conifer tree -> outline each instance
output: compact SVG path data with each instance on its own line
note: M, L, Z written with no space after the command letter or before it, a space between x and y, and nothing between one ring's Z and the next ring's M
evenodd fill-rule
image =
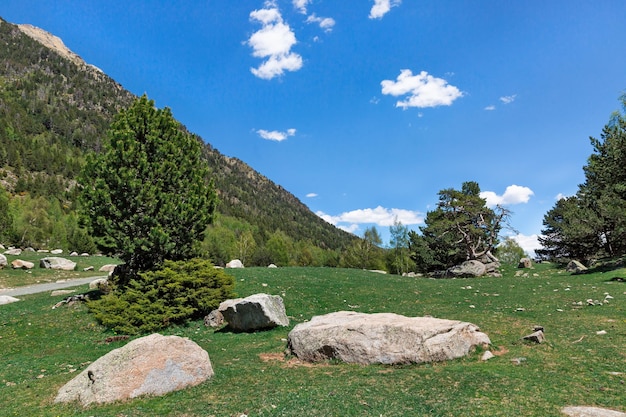
M176 261L191 258L194 254L195 243L202 240L207 225L211 222L216 203L216 196L213 186L208 177L208 166L202 158L201 144L187 133L173 117L168 108L159 109L144 95L117 115L108 132L103 152L89 155L80 179L83 188L81 198L88 225L99 246L119 255L126 264L127 276L132 277L138 272L156 269L166 260Z

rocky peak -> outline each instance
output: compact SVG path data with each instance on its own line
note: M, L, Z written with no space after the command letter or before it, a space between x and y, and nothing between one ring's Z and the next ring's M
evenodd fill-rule
M43 45L53 50L65 58L71 61L80 67L86 67L96 71L102 73L100 69L92 65L88 64L78 55L70 50L63 42L60 38L49 33L42 29L29 24L18 24L17 26L22 32Z

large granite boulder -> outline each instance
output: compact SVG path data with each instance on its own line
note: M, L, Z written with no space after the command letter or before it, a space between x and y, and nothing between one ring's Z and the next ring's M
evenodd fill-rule
M448 270L448 275L456 277L479 277L485 275L487 271L485 264L477 260L470 260L464 262L460 265L455 266L449 269Z
M396 364L417 363L449 360L465 356L477 346L489 345L491 339L472 323L428 317L408 317L391 313L368 314L355 312L341 311L320 316L315 316L308 322L297 324L287 337L290 352L303 361L314 362L335 359L350 363L369 364L379 363L386 364Z
M59 257L45 257L40 260L40 266L41 268L58 270L62 270L71 271L75 269L76 263L67 259Z
M221 303L218 309L231 329L238 331L253 331L267 329L279 326L288 326L289 323L282 298L279 296L260 293L244 298L227 300Z
M79 401L84 407L94 403L107 403L135 398L144 395L161 395L200 384L214 375L208 353L190 339L173 336L163 336L158 333L131 341L126 345L108 353L89 365L86 369L60 389L54 402L68 402Z

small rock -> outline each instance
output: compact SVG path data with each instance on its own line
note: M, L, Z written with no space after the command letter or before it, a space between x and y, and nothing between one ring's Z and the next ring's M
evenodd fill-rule
M519 358L515 358L511 359L511 362L515 365L520 365L525 362L526 362L527 359L524 357L517 357Z
M54 290L56 291L52 291L50 295L54 297L57 296L70 294L74 292L74 290Z
M562 413L570 417L626 417L626 413L608 409L596 407L591 407L579 406L575 407L569 406L562 409L561 410Z
M490 351L485 351L481 357L481 361L486 361L495 357L495 355Z
M600 330L602 331L597 331L596 334L599 335L605 335L608 333L604 330Z
M543 331L539 330L529 335L523 337L524 340L526 340L539 344L543 343L545 341L545 337Z
M15 302L20 301L19 299L11 296L1 295L0 296L0 305L9 304Z

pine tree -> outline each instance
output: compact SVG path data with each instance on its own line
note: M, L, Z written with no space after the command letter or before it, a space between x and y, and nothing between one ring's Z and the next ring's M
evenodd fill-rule
M208 176L208 166L202 158L201 144L189 135L173 117L168 108L160 110L145 95L117 115L109 130L103 153L90 155L79 179L83 187L81 199L88 225L99 246L119 255L126 264L128 276L159 267L166 260L176 261L191 258L194 254L194 244L202 239L207 225L211 222L216 203L216 195Z

